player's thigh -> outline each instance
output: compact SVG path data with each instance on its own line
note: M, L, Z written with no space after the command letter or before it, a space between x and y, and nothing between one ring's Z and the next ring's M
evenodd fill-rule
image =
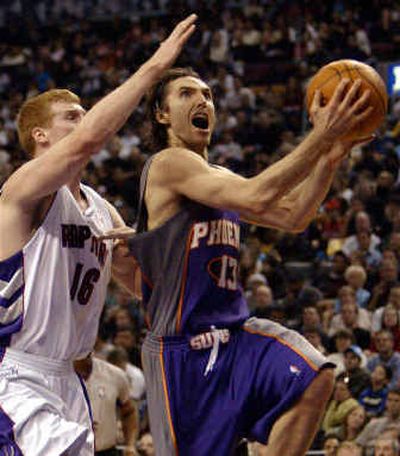
M60 454L72 448L76 449L85 448L90 432L90 428L68 418L68 406L54 390L57 389L50 378L38 372L17 368L9 365L0 367L0 417L2 425L0 429L0 438L5 448L9 447L31 456L49 454ZM88 452L79 454L92 454Z

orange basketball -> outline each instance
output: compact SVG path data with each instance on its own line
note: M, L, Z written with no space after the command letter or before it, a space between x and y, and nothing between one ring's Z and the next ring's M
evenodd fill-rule
M387 112L388 102L388 98L384 82L374 68L364 63L354 60L339 60L330 63L324 66L313 76L308 85L306 96L306 102L308 113L310 109L314 94L317 89L321 90L323 105L329 101L342 78L347 78L353 81L360 79L362 80L361 91L369 89L370 93L368 104L373 107L373 110L367 118L357 125L356 129L346 134L346 139L354 139L366 137L375 132L383 123Z

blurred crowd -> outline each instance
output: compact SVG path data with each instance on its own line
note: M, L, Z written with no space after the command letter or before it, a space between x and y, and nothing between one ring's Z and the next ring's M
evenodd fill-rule
M69 88L80 96L85 106L90 107L101 97L121 82L151 55L179 18L194 10L199 16L198 28L176 65L194 67L213 89L219 122L209 152L211 160L245 176L254 175L295 148L307 131L308 125L303 103L304 89L310 76L323 64L339 58L354 58L377 66L400 55L400 6L389 0L379 0L315 2L306 0L191 1L177 0L80 0L38 1L10 0L0 11L0 185L26 158L18 143L15 127L16 113L25 98L54 87ZM316 218L304 233L294 235L268 229L242 225L241 277L252 315L270 318L299 331L318 349L336 363L337 384L313 448L329 455L398 455L400 428L400 196L399 166L400 102L393 97L386 123L377 139L365 147L355 149L339 170L330 192ZM94 354L126 371L130 398L135 402L141 454L153 455L146 413L145 387L140 360L140 345L146 330L144 315L139 303L115 285L111 283ZM146 135L149 128L141 105L121 131L90 163L84 180L117 206L128 223L134 223L137 208L138 182L142 166L150 152ZM267 454L260 445L251 445L249 451L254 455ZM124 445L124 428L116 431Z

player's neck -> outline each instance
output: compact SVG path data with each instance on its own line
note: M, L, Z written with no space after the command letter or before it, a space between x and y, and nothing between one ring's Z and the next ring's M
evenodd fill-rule
M178 138L172 137L174 138L170 138L169 143L169 147L183 148L188 149L194 152L202 157L207 161L208 161L208 148L202 144L189 144L182 141Z

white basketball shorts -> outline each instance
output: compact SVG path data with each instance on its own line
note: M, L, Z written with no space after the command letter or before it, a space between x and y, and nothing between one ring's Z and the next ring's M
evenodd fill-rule
M84 387L74 370L71 362L54 360L21 352L7 348L0 364L0 454L32 456L94 456L94 438L90 414L90 408Z

